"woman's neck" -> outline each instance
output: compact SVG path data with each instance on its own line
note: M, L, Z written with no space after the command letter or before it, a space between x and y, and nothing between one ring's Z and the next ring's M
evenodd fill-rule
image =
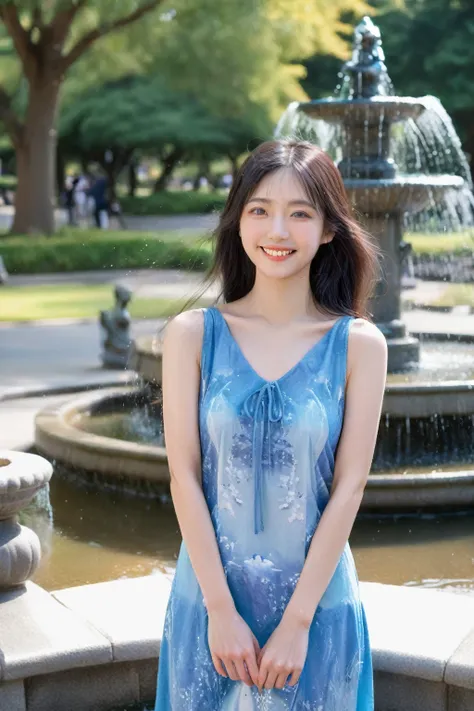
M287 279L268 278L258 272L254 286L245 299L250 310L273 325L283 325L295 320L324 319L324 315L316 307L309 284L309 276L306 272Z

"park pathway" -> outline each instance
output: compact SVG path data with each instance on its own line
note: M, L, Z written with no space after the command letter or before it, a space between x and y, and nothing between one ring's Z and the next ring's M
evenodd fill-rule
M124 222L127 229L139 231L178 231L183 233L184 236L186 232L193 232L197 230L208 231L212 231L217 223L217 216L212 214L210 215L192 214L190 215L150 216L134 216L124 215ZM14 212L13 206L0 206L0 231L8 230L12 223ZM56 223L58 227L65 225L67 221L65 210L58 209L55 213L56 217ZM112 222L112 228L116 229L120 227Z

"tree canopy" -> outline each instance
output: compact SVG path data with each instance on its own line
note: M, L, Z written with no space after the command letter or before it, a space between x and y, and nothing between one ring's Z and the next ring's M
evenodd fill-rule
M101 38L139 21L147 14L157 9L163 0L52 0L42 4L32 0L0 0L0 19L3 33L0 38L0 47L5 60L2 64L0 80L0 118L15 148L18 179L15 206L14 232L54 232L54 211L55 126L61 86L70 68Z
M169 127L173 141L182 126L193 126L194 140L200 132L213 134L216 145L244 143L250 131L263 138L289 102L307 98L300 82L306 71L300 62L318 51L346 57L348 48L342 34L347 28L341 18L346 10L358 16L370 10L365 0L237 0L50 0L41 4L34 0L0 0L0 19L3 23L0 50L5 59L0 70L0 116L17 150L18 186L16 231L52 231L55 131L61 89L64 110L80 124L81 142L96 138L101 120L96 115L88 117L77 107L79 96L91 107L102 104L93 87L107 86L109 98L118 113L108 137L112 142L114 131L123 138L130 129L133 110L138 142ZM137 107L150 107L144 88L149 80L160 97L157 105L164 111L155 128ZM142 76L144 83L122 84L137 102L135 109L119 98L120 81ZM176 108L170 94L185 97Z

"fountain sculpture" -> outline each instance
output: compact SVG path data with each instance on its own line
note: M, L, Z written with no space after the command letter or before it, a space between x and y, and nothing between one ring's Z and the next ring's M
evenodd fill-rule
M115 305L111 310L100 310L99 320L102 333L102 348L101 359L104 367L109 368L125 368L128 362L132 341L130 333L130 329L131 319L127 307L133 293L126 287L122 285L117 285L114 290L115 298Z
M442 199L447 191L461 188L464 182L462 177L450 175L401 175L392 155L392 124L419 117L427 109L424 99L390 96L391 84L384 61L380 32L369 17L365 17L355 29L352 59L343 66L343 86L348 98L332 98L299 103L296 107L296 116L289 129L299 133L302 125L298 120L301 113L313 120L322 120L337 127L340 158L338 167L343 177L347 193L367 231L379 242L383 257L383 276L378 285L371 309L375 321L386 337L389 349L389 372L404 371L419 361L419 340L408 335L401 317L400 298L402 262L407 249L403 240L403 216L406 211L417 212L425 208L428 203ZM277 133L284 134L282 121Z

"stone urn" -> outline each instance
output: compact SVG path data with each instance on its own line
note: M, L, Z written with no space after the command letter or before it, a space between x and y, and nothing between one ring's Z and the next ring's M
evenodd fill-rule
M17 515L33 498L40 489L49 482L53 471L50 463L42 457L33 454L4 450L0 450L0 592L22 584L31 577L37 568L41 557L41 545L36 533L18 522Z

